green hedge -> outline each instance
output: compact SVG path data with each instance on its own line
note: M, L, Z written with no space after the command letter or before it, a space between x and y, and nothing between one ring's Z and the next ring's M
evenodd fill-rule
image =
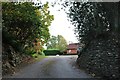
M62 55L64 53L60 52L60 50L45 50L43 51L45 55L58 55L56 54Z

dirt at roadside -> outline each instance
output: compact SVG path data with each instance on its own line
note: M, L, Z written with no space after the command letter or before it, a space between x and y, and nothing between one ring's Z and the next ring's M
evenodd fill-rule
M11 46L7 44L4 44L3 42L2 49L2 76L6 75L11 74L11 75L16 73L18 71L23 67L28 65L36 61L34 58L28 55L23 54L15 51L12 47L13 46Z

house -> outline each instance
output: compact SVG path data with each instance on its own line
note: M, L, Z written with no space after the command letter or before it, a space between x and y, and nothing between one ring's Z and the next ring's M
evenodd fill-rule
M65 54L77 54L77 51L79 47L79 43L70 43L67 47L67 53Z

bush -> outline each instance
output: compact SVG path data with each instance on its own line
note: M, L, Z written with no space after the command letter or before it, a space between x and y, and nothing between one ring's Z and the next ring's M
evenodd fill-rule
M62 51L61 53L60 50L45 50L43 51L45 55L58 55L56 54L62 55Z
M24 49L24 53L31 56L36 53L35 50L32 49L32 50L28 48L29 49Z
M2 33L2 41L3 43L11 45L14 49L15 51L22 52L23 50L23 48L21 44L17 39L16 37L3 30Z

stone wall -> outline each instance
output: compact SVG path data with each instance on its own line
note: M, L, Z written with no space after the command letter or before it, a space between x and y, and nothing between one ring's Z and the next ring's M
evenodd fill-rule
M118 40L120 40L114 35L112 35L106 39L100 39L102 38L96 39L95 39L92 41L90 43L85 50L80 53L82 54L80 57L80 54L77 61L80 67L85 70L89 73L93 75L95 77L110 78L118 78L120 76L119 73L119 66L120 68L119 64L120 58L119 59L120 49L120 44Z
M13 48L13 47L8 44L4 44L3 42L2 47L2 75L10 74L14 74L16 70L15 71L16 67L21 66L22 63L26 63L30 61L30 59L31 59L33 58L28 55L24 55L26 54L20 52L16 52Z

